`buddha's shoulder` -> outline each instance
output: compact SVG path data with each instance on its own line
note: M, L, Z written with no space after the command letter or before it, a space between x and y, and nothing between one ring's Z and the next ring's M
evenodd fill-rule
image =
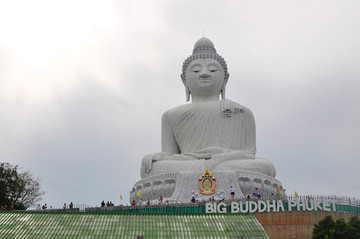
M163 118L175 119L181 115L185 112L193 108L194 106L194 104L190 103L186 104L185 104L177 106L168 110L163 114Z
M232 110L233 111L238 111L242 113L249 114L253 115L252 114L251 110L249 108L238 103L227 99L223 99L225 100L221 100L223 101L223 105L225 105L224 109L225 108L228 108Z

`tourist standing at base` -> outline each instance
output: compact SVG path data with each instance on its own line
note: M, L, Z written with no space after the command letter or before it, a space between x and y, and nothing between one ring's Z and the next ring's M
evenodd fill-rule
M230 191L231 197L233 200L235 193L234 188L231 186L230 187Z

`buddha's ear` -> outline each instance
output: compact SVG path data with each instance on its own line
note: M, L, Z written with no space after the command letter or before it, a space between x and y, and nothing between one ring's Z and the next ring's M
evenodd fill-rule
M187 85L185 76L186 75L182 74L180 75L183 83L185 87L186 95L186 101L188 102L190 99L190 91Z
M227 73L224 78L224 82L221 90L221 99L225 99L226 84L227 84L229 78L229 74Z

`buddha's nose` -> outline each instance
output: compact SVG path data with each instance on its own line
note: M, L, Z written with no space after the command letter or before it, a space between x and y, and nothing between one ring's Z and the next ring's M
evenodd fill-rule
M206 78L211 76L205 72L204 72L199 76L202 78Z

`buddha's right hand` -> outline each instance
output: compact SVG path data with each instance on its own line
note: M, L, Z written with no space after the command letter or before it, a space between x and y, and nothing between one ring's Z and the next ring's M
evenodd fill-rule
M149 172L151 170L152 166L152 162L155 161L163 160L165 156L169 156L172 154L170 153L164 152L160 152L158 153L154 153L145 155L143 159L142 158L142 163L141 167L145 172Z

